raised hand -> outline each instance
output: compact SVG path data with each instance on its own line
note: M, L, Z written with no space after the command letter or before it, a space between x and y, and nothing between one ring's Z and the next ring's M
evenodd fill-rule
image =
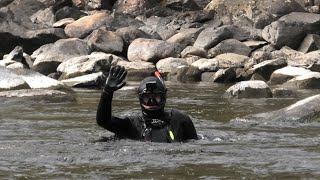
M123 87L126 83L127 82L123 82L127 74L127 72L123 66L112 66L109 72L104 89L105 92L113 92Z

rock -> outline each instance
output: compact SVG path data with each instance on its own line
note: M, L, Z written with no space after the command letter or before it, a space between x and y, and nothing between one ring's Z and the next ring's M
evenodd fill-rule
M191 66L196 67L202 72L213 72L218 71L219 67L219 61L218 63L217 59L206 59L202 58L192 63Z
M315 34L308 34L304 39L300 45L298 49L298 51L305 53L311 52L312 51L319 50L320 48L320 36Z
M126 27L120 28L116 31L116 35L117 34L122 38L124 45L123 49L124 51L123 53L127 55L127 50L130 44L136 39L141 38L148 39L152 39L152 36L149 34L143 31L136 27L128 26L130 27Z
M289 89L283 88L276 88L272 90L273 98L290 98L295 97L297 96L294 91Z
M164 6L173 9L180 11L197 11L202 9L197 5L197 3L195 1L191 0L167 0L164 2Z
M67 25L73 23L75 20L72 18L64 18L66 19L62 19L54 23L53 26L55 28L63 28Z
M58 66L57 71L61 74L62 74L59 79L61 80L66 79L68 79L88 74L96 73L101 71L105 72L109 72L109 70L113 61L113 55L100 52L95 52L88 55L86 55L72 58L68 60L63 62Z
M211 80L211 82L222 83L227 83L234 82L236 79L236 73L234 69L235 68L230 68L226 69L219 69L213 76Z
M243 81L238 83L237 83L226 90L226 91L223 96L223 97L228 98L239 98L237 99L244 98L270 98L272 97L272 93L270 87L263 81Z
M200 34L203 29L204 28L189 28L191 29L186 29L182 30L168 39L166 41L170 43L178 43L182 45L183 47L192 46L197 38L199 34Z
M20 89L28 88L35 89L65 89L65 86L57 80L50 78L32 70L26 69L7 69L0 67L1 79L1 83L2 89L8 90L15 89L15 90Z
M18 90L4 91L0 92L0 97L3 98L10 98L11 100L15 100L12 98L19 98L19 100L20 102L23 97L23 99L34 100L42 100L42 101L46 100L50 100L50 102L54 101L61 102L72 101L76 101L76 98L69 92L61 91L57 90L39 89L20 89L22 90Z
M205 57L203 58L207 57L207 50L206 50L202 48L191 46L187 46L181 53L181 57L184 58L192 56L194 56Z
M250 40L246 40L248 41L241 42L247 46L253 51L257 49L265 46L266 44L267 46L267 42L265 41Z
M198 36L193 46L196 47L208 50L209 49L215 46L220 42L223 40L227 39L232 38L233 35L231 31L225 26L214 29L216 28L207 28L202 31Z
M215 58L219 63L219 68L226 69L232 67L236 68L240 67L244 67L244 65L249 59L249 57L247 56L231 53L224 53L226 54L221 54L215 57Z
M290 80L283 84L284 87L292 88L307 89L320 89L320 73L318 72L310 72L296 77Z
M163 59L169 57L179 57L181 50L178 44L172 44L161 40L151 39L138 38L131 43L128 48L128 57L129 61L144 61L156 63L161 59Z
M59 21L63 19L70 18L76 20L77 20L82 17L86 16L87 14L84 13L78 9L73 7L66 6L62 8L57 11L54 15L54 19L55 21Z
M31 16L30 18L32 22L32 23L37 24L41 24L41 26L49 28L53 26L54 22L54 16L52 10L52 8L47 8L44 10L40 10L36 13Z
M119 0L114 4L113 9L114 9L116 13L121 13L133 15L138 15L143 13L144 11L152 8L152 5L150 1L148 0Z
M320 14L305 13L299 12L294 12L289 14L282 17L276 21L265 27L262 32L262 35L264 39L273 45L279 48L283 46L288 46L294 49L298 48L306 34L310 34L317 33L320 25Z
M258 74L264 79L268 81L269 80L271 75L274 71L283 67L287 66L287 60L284 58L277 58L279 59L267 60L262 62L256 65L255 65L245 72L249 75Z
M64 30L67 36L73 38L84 38L89 35L93 31L100 28L101 27L105 26L109 22L111 22L113 18L107 13L102 11L103 12L99 12L92 15L85 16L79 19L74 22L67 25L66 26Z
M131 62L127 61L119 61L118 60L117 65L124 66L125 68L128 72L126 79L129 81L140 81L144 79L146 77L152 75L156 70L155 66L154 64L150 62L140 61Z
M101 51L105 53L118 54L119 54L123 51L124 45L124 43L121 37L114 32L106 30L105 28L99 28L101 29L94 30L87 38L87 42L93 51Z
M202 72L196 67L183 65L178 67L177 68L177 69L168 73L166 79L170 81L177 81L186 82L195 81L199 81L201 80L201 76Z
M170 73L175 74L176 71L177 73L177 68L181 66L189 66L185 59L181 58L173 58L169 57L171 58L167 58L159 60L156 64L156 67L159 72L163 74L167 74Z
M25 89L29 89L30 87L24 79L16 74L10 70L3 67L0 67L0 91L9 90Z
M79 56L87 55L90 53L90 49L86 42L82 40L74 38L71 38L67 39L62 39L57 41L53 44L48 44L41 47L35 51L33 53L31 56L34 60L33 68L34 70L43 74L47 75L51 73L56 72L57 67L63 62L71 58Z
M249 56L251 52L251 49L243 43L235 39L228 39L222 41L214 47L208 50L208 57L211 58L212 58L220 54L228 53L232 53L247 56Z
M318 119L320 115L320 108L319 103L320 99L320 95L316 95L309 97L299 101L289 106L279 110L263 113L262 113L246 116L243 118L252 121L260 122L264 123L279 122L304 123L308 123Z
M274 85L275 84L282 84L295 77L311 72L311 71L301 67L296 67L288 66L280 69L275 70L271 75L269 83L270 84Z
M65 79L61 81L64 84L70 87L81 88L99 88L103 86L106 80L106 78L103 74L102 72L97 72L99 73L94 73L81 76L75 77L76 78Z

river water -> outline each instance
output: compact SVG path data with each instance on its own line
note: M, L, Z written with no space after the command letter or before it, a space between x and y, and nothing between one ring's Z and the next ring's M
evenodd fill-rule
M319 90L298 91L297 96L286 98L228 100L220 97L229 86L209 83L168 83L168 95L167 108L176 108L190 115L198 132L204 139L182 143L167 144L113 139L111 133L97 126L95 122L95 114L101 91L95 90L76 89L75 100L68 100L10 99L1 99L0 108L0 179L315 179L320 178L320 122L315 122L306 124L288 123L275 123L249 124L244 121L229 121L236 118L251 114L279 109L311 95L320 94ZM135 91L138 82L129 82L125 88L115 93L113 105L114 113L119 114L134 111L139 111L139 106Z

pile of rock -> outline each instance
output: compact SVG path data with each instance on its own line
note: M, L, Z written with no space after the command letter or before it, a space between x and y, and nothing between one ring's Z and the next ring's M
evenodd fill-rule
M269 85L279 84L285 88L320 88L320 49L320 23L319 4L315 1L309 1L293 0L289 1L277 0L260 0L256 1L242 0L214 0L210 1L202 0L133 0L119 1L103 0L99 1L89 0L8 0L0 4L0 40L0 51L4 56L0 63L0 73L8 73L7 69L29 69L56 80L65 86L98 88L103 84L107 73L112 65L118 65L125 66L128 71L127 80L140 80L157 69L167 81L206 81L218 83L237 83L226 92L225 97L249 98L270 97L276 95L278 91L271 92ZM22 81L15 87L7 86L5 76L0 76L0 90L17 89L21 86Z

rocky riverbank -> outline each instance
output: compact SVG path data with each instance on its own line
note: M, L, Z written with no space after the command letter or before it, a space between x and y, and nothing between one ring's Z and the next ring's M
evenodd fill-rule
M158 69L164 78L171 81L204 81L216 83L230 83L235 84L226 91L225 97L238 98L255 98L291 95L292 89L305 89L320 88L320 35L320 18L318 1L311 1L293 0L289 1L277 0L261 0L257 1L239 0L195 0L181 1L137 0L115 1L103 0L99 1L89 0L8 0L0 2L0 53L2 57L0 61L0 91L41 88L48 89L58 89L71 87L100 88L105 80L105 75L112 65L118 65L125 66L128 71L127 80L140 80ZM278 89L271 89L269 85L277 85Z

